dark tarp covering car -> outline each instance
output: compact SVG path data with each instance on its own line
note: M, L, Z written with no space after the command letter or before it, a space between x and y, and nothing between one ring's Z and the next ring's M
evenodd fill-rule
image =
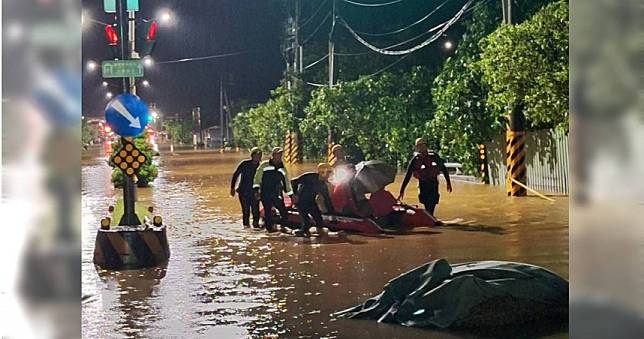
M391 280L384 288L382 293L362 304L334 314L339 317L379 320L379 322L390 322L412 327L457 328L496 326L507 326L543 320L556 321L568 321L568 281L541 267L520 263L497 261L482 261L451 265L444 259L439 259L420 266Z

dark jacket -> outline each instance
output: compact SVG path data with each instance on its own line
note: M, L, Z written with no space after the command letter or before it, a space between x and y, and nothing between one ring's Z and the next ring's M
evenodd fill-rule
M231 189L235 189L235 186L240 175L239 185L237 188L237 192L248 193L253 191L253 180L257 169L260 164L253 163L252 159L248 159L240 162L235 171L232 177L231 184Z
M328 190L326 182L320 179L318 173L309 172L301 175L292 180L292 186L296 196L298 197L300 203L311 204L315 204L315 198L319 193L323 198L328 209L332 214L334 210Z
M414 172L417 168L418 163L421 161L421 154L416 152L413 157L410 161L408 165L406 174L400 189L401 194L405 191L406 187ZM444 176L448 184L450 184L450 179L449 174L443 160L434 152L430 150L426 156L428 155L436 164ZM437 181L437 177L430 180L433 181Z
M266 160L260 164L255 174L253 188L260 191L263 196L268 196L281 195L282 190L288 194L289 196L293 194L288 176L287 171L282 162L277 165L273 164L271 160Z

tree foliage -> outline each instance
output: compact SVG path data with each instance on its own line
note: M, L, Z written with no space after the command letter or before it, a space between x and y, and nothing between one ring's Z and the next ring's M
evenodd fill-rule
M479 64L485 81L489 87L487 104L490 109L505 114L515 105L521 105L527 120L533 128L548 128L555 127L568 131L568 37L568 1L558 1L544 7L533 16L521 24L503 26L481 41L482 54Z
M295 90L287 90L285 87L281 86L272 91L268 101L255 107L242 112L233 119L233 128L234 134L238 137L240 145L246 147L257 146L268 151L271 147L282 145L287 131L294 129L294 118L293 116L294 104L301 102L301 96L299 92Z
M97 138L99 134L97 130L89 125L87 122L87 119L82 119L81 122L82 142L83 144L87 144L91 141Z
M192 143L192 128L191 121L187 120L175 121L168 120L163 122L163 128L169 136L169 138L175 142L187 144Z
M478 44L481 39L492 32L500 23L500 9L495 6L490 5L480 7L474 11L472 20L466 23L466 30L454 56L447 59L441 71L435 79L432 90L435 107L435 116L430 128L439 141L441 154L462 163L464 171L470 173L477 173L478 155L478 145L487 142L495 135L501 132L503 128L503 120L498 113L490 109L487 104L488 87L482 80L482 71L476 66L480 59L481 50Z
M364 158L385 160L393 164L399 163L409 157L413 147L413 140L422 134L428 121L432 119L430 90L431 74L424 67L417 67L406 73L385 73L378 77L363 77L351 82L340 82L335 88L321 88L313 92L308 105L305 109L305 116L300 125L304 143L304 154L313 158L322 158L326 151L327 129L331 129L334 136L334 142L344 145L348 154L356 160Z

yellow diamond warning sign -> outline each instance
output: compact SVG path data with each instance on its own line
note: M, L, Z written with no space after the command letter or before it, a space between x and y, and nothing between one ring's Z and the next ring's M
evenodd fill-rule
M122 139L124 143L123 147L122 147L117 151L112 159L113 164L122 170L125 174L129 176L133 176L140 168L145 162L147 158L143 153L134 146L134 144L129 141Z

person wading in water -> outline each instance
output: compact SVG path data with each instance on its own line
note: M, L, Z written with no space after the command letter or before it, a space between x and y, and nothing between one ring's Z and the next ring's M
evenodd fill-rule
M247 159L240 162L235 171L232 177L230 195L234 198L236 191L238 195L242 212L242 223L244 227L250 227L250 215L252 210L253 222L253 228L259 228L260 211L259 210L259 202L254 193L253 188L253 181L258 167L262 157L262 153L260 149L256 147L253 147L250 152L250 159ZM238 178L240 178L239 182L239 186L235 189Z
M425 142L422 138L417 138L415 144L416 151L408 165L406 175L403 181L398 199L399 201L403 199L406 187L412 175L418 179L419 186L419 201L424 204L426 210L433 216L435 211L435 207L439 202L440 197L438 177L441 172L446 180L448 192L452 193L452 188L449 174L443 160L433 151L428 149Z
M261 200L264 211L265 227L267 231L272 232L276 231L273 225L272 210L273 206L277 209L281 219L280 224L283 225L287 218L287 210L283 201L282 192L285 191L290 198L293 193L287 171L282 161L283 149L279 147L276 147L272 150L270 159L261 163L258 168L255 175L253 188L257 197Z

